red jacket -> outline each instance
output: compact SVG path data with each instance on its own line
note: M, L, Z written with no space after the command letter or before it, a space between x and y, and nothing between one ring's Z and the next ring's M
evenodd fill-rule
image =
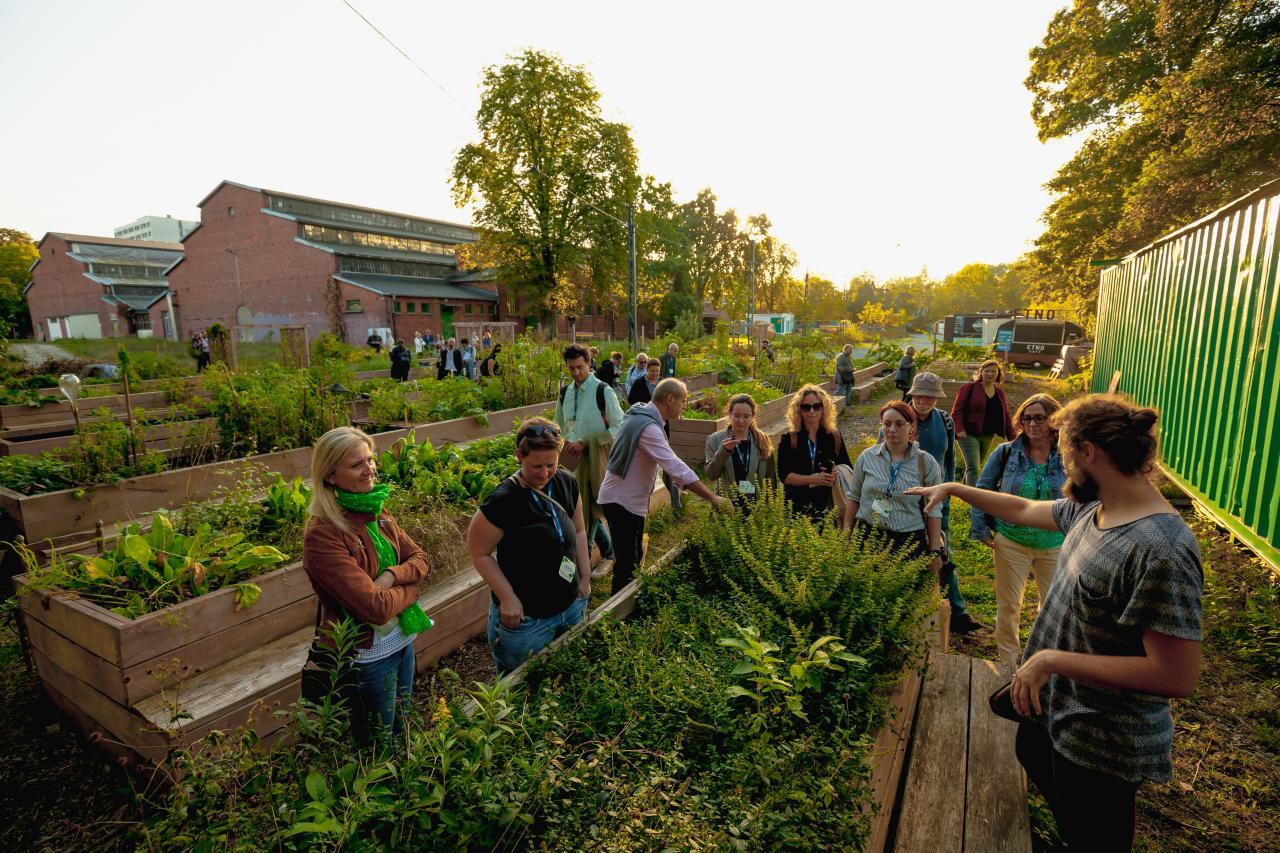
M975 436L983 434L987 401L980 379L964 383L957 393L951 412L952 417L959 432ZM998 384L995 389L995 395L999 402L1002 410L1003 430L1002 436L1008 441L1015 437L1005 394Z
M401 530L392 517L384 513L379 520L379 528L396 550L398 563L389 569L396 577L396 585L384 590L376 587L373 580L378 574L378 555L365 525L373 519L373 515L343 510L352 530L344 532L327 520L320 518L311 520L304 536L303 566L320 601L320 630L318 637L322 644L331 646L332 642L323 632L325 627L342 618L344 610L365 626L357 647L368 648L373 642L372 626L384 624L419 599L418 584L429 571L427 556L410 537Z

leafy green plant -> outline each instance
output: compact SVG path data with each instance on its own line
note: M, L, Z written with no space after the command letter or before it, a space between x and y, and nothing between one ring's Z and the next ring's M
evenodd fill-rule
M0 481L7 488L25 495L33 495L70 488L76 484L69 467L66 462L56 455L47 453L32 455L20 455L0 457Z
M270 365L251 372L232 373L224 368L211 371L204 382L211 393L210 412L218 420L223 454L256 454L311 445L323 432L350 422L346 399L328 391L328 376L318 369L295 369Z
M217 534L205 523L192 536L177 532L167 513L159 512L153 517L151 529L144 533L136 522L123 528L116 547L99 555L53 554L48 565L41 567L34 553L19 545L19 551L29 571L31 589L68 589L126 618L134 619L159 609L226 587L233 587L236 610L253 606L262 590L247 580L286 560L287 556L273 547L248 543L243 533Z

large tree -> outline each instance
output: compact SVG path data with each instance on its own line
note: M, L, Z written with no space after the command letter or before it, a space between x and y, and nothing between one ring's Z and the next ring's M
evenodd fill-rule
M28 335L32 329L28 305L23 291L32 278L29 269L39 257L35 243L26 232L9 228L0 228L0 326L4 327L4 333L19 336Z
M1026 84L1034 96L1032 115L1042 141L1086 132L1086 143L1047 186L1057 195L1043 216L1046 229L1019 268L1036 296L1073 304L1088 313L1096 302L1097 272L1088 262L1127 253L1280 174L1280 2L1266 0L1077 0L1053 18L1042 44L1031 51L1032 68Z
M475 204L474 217L481 237L471 257L496 269L515 295L540 308L544 317L587 292L600 301L626 273L625 215L639 188L635 149L628 126L601 119L600 96L588 72L546 52L527 50L503 64L485 69L477 119L480 141L463 146L456 157L452 177L453 196L461 204Z

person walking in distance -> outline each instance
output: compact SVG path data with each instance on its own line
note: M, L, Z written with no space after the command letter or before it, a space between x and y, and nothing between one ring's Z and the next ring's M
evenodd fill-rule
M581 495L588 532L588 554L593 543L599 546L602 560L595 576L602 577L608 573L614 554L614 546L604 522L605 516L599 504L599 492L603 481L610 448L622 426L622 411L616 394L590 372L589 352L582 345L572 344L563 349L562 356L572 382L561 389L553 415L565 442L562 463L575 474Z
M843 395L846 407L851 406L854 387L854 382L856 373L852 358L853 347L850 343L843 346L841 354L837 356L835 364L835 377L837 384L836 394Z
M988 455L1001 438L1008 440L1013 438L1014 432L1005 395L1001 387L1003 372L999 361L990 358L981 365L975 379L962 385L950 412L956 424L956 437L965 464L964 481L967 485L974 485Z
M915 351L914 346L908 346L903 356L900 360L895 376L895 385L903 394L902 398L905 402L908 398L909 390L916 372Z
M649 358L646 353L641 352L636 355L635 363L628 369L625 380L624 387L624 394L629 398L633 383L638 379L642 379L646 374Z
M677 344L673 343L668 346L666 353L661 358L661 378L673 378L676 376L679 347Z
M678 487L687 489L718 507L723 506L725 499L713 494L698 478L697 474L678 458L670 446L666 433L667 422L682 413L688 394L686 386L677 379L664 379L656 386L651 402L633 405L625 415L622 428L610 452L608 467L600 493L600 501L612 532L617 556L613 572L612 593L616 593L633 580L643 549L643 538L657 467L661 467Z
M1197 682L1201 663L1203 571L1196 537L1149 479L1157 455L1156 412L1111 394L1076 399L1051 417L1066 474L1065 498L1049 501L951 483L915 491L933 505L950 494L1006 523L1064 534L1058 567L1008 690L1013 712L1021 717L1015 750L1028 776L1048 801L1060 833L1071 850L1112 851L1132 849L1137 788L1145 781L1171 779L1174 728L1169 698L1190 696Z

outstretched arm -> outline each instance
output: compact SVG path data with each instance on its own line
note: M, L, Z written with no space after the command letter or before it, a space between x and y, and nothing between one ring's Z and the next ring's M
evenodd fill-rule
M931 509L949 496L957 497L979 510L1011 524L1047 530L1060 530L1053 514L1053 501L1033 501L1019 496L984 490L952 482L930 487L915 487L904 490L904 494L919 495L926 498L926 510Z

